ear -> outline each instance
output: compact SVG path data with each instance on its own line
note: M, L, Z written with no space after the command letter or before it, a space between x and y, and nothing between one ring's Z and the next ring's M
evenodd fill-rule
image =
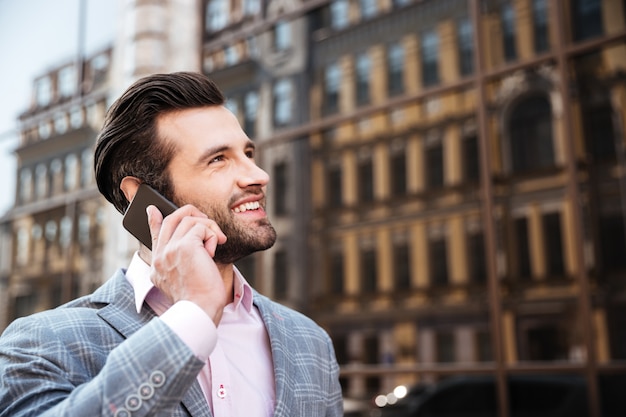
M139 186L143 182L134 176L128 176L123 178L120 184L120 188L123 192L128 202L132 201L137 191Z

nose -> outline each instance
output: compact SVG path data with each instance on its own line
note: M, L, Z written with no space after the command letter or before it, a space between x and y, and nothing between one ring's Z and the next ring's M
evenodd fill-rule
M242 170L242 174L239 180L239 184L241 188L244 188L252 186L259 186L263 187L267 185L269 181L269 174L259 167L252 159L246 158L243 164Z

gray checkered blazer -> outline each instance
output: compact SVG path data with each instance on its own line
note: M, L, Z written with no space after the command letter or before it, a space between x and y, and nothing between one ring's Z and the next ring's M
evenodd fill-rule
M117 417L156 416L212 416L196 377L203 365L180 339L145 306L139 315L135 309L132 288L121 270L96 292L55 309L15 320L0 337L0 417L49 416L84 417L105 416ZM338 379L338 367L329 336L310 319L255 292L254 299L269 333L274 364L276 387L276 417L339 416L343 415L341 390Z

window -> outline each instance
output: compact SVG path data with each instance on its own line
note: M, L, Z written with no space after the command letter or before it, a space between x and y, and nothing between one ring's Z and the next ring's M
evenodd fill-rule
M481 230L469 234L467 239L468 267L469 281L475 283L485 283L487 280L487 272L485 258L485 250L484 235Z
M340 164L336 163L329 166L327 173L327 198L329 208L339 208L343 205L342 198L342 172Z
M29 240L29 234L28 230L24 227L20 227L17 232L16 237L16 260L18 265L23 266L28 263L29 253L30 253L29 248L30 243Z
M280 299L286 299L288 294L287 287L288 282L287 278L288 272L288 261L287 252L283 250L278 250L275 255L274 262L274 294L275 298Z
M67 119L65 113L60 113L55 116L54 121L54 130L56 134L62 134L66 132L68 128L68 124Z
M214 32L218 31L222 29L227 26L229 15L229 4L228 0L209 0L206 7L206 15L205 17L206 21L205 25L208 32Z
M517 267L514 272L517 278L526 280L531 278L530 252L528 230L528 220L524 217L522 217L514 220L514 226L515 238L514 238L516 261Z
M64 179L63 172L63 165L60 159L54 158L50 164L50 175L52 182L52 187L51 191L53 195L59 193L63 191Z
M473 28L471 22L468 18L465 18L459 22L457 35L458 39L460 74L464 76L472 74L474 70L474 55L473 32Z
M51 131L50 123L47 121L43 121L39 124L38 129L38 133L41 139L45 139L49 138L52 132Z
M357 56L356 63L356 84L357 104L362 105L368 103L370 99L370 87L371 59L367 53L362 53Z
M287 205L288 168L287 164L283 162L274 165L273 179L274 189L274 209L276 215L284 215L288 213Z
M539 319L520 319L520 326L523 330L523 335L520 341L520 350L519 355L521 360L534 361L551 361L568 359L568 333L563 326L558 323Z
M33 188L32 183L32 171L28 168L23 168L20 172L19 188L18 186L19 192L20 202L23 203L30 201L32 197L32 192Z
M75 93L77 85L76 71L74 66L68 66L60 70L58 74L58 90L61 97L71 97Z
M332 340L336 356L337 362L341 365L348 364L350 358L347 338L343 335L333 335Z
M237 47L233 45L228 45L224 50L224 54L225 64L228 66L232 66L238 63L239 59L240 59L239 54Z
M37 105L42 107L47 105L51 102L52 98L52 86L51 79L47 76L37 80L35 85L36 93L36 99Z
M275 25L272 32L273 36L273 46L275 51L284 51L288 49L291 45L291 31L289 22L283 20L279 20Z
M532 6L533 10L533 20L534 48L536 53L544 52L549 49L548 30L547 0L533 0Z
M361 292L365 294L372 294L376 292L377 288L377 256L374 248L366 248L361 250L361 269L360 273L361 277Z
M378 335L374 334L372 335L368 335L364 337L364 362L367 364L378 364L380 359L380 351L379 344Z
M404 47L399 43L394 43L389 46L387 53L387 60L388 72L387 76L388 86L388 93L391 97L402 93L404 89L404 66L405 54Z
M436 286L443 286L449 283L447 260L447 246L445 238L443 236L435 238L431 238L429 245L429 255L431 279L432 284Z
M339 106L339 92L341 81L341 70L338 63L332 63L326 67L324 77L324 113L327 114L333 113L337 111Z
M57 223L53 220L49 220L45 225L45 235L46 239L50 242L52 242L56 239L57 235L57 229L58 231Z
M90 241L91 223L91 219L88 213L81 213L78 219L78 240L81 245L84 246L88 245Z
M340 248L336 248L330 255L330 268L329 266L330 271L329 275L330 279L330 290L333 295L342 295L344 292L344 257L342 252Z
M430 145L426 149L426 183L429 188L440 188L444 186L444 178L443 155L443 147L441 141L436 141L438 142Z
M505 3L502 7L501 13L503 41L504 58L507 62L515 60L517 56L515 41L516 43L515 31L516 22L515 11L511 3Z
M548 276L555 277L563 276L565 273L565 269L563 255L563 246L561 228L561 215L556 211L555 213L548 213L543 215L543 229L545 242L547 269Z
M93 157L93 152L89 149L84 149L81 154L81 186L85 186L91 183L92 179Z
M421 38L421 48L422 70L422 82L423 86L431 86L439 83L439 72L438 68L439 50L439 38L436 31L432 30L423 34Z
M37 307L38 301L38 292L31 292L23 295L18 295L15 299L13 311L13 317L20 317L28 315L33 313Z
M602 265L601 268L605 271L614 271L626 268L626 258L624 255L626 251L625 225L623 216L619 213L603 214L599 216L599 233L598 242L600 257Z
M288 124L292 119L293 96L292 83L287 79L280 79L274 86L274 121L275 125L279 126Z
M366 156L368 157L363 157L358 164L358 181L359 203L365 203L372 202L374 199L374 197L373 165L371 155Z
M106 53L101 53L93 58L90 62L90 68L92 73L93 81L93 88L97 87L101 84L106 80L107 70L109 66L109 55Z
M554 155L552 134L551 107L546 96L534 96L525 99L516 105L512 111L508 131L510 136L512 165L513 172L521 172L553 166L554 162Z
M67 248L70 244L72 239L72 222L70 218L64 215L60 222L60 227L59 240L63 248Z
M493 354L491 336L490 332L486 330L480 330L476 332L476 344L477 360L481 362L488 362L493 361Z
M579 41L602 35L603 31L602 18L602 0L572 0L572 14L574 33L574 40Z
M71 127L76 129L82 127L84 121L84 117L83 110L81 107L76 107L71 110L70 115L70 123Z
M45 164L37 165L35 176L36 176L36 185L35 183L36 191L36 196L39 198L45 197L48 191L48 181L47 168Z
M456 357L455 350L455 342L454 333L450 331L440 331L436 333L436 338L437 360L440 363L447 363L454 362Z
M65 182L64 186L65 190L71 191L77 186L78 164L77 158L75 154L68 154L65 159Z
M336 30L344 29L348 26L349 22L349 0L334 0L330 5L331 23L331 27Z
M361 15L362 19L367 20L372 18L376 16L378 12L377 0L360 0Z
M591 102L591 100L585 100L588 104L584 106L583 117L583 121L585 140L587 146L587 150L593 157L594 161L610 160L615 159L616 155L615 132L613 124L613 114L614 112L607 93L603 93L602 99L597 102Z
M480 163L479 154L478 139L476 135L471 135L464 138L462 143L463 149L463 177L466 182L478 182L480 179Z
M245 95L244 100L244 129L246 133L249 137L254 137L256 134L256 124L258 112L259 102L259 97L257 91L250 91Z
M410 249L406 240L403 239L394 243L393 251L394 269L394 276L395 292L403 292L411 289Z
M243 4L244 14L244 15L249 16L253 16L259 14L261 10L261 4L260 0L244 0Z
M404 149L400 149L396 150L393 150L391 154L391 162L390 166L391 172L391 190L392 196L397 197L405 196L407 191L407 178L406 155Z

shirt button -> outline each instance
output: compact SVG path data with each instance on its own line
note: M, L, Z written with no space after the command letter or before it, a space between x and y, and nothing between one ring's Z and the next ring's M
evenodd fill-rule
M223 384L221 384L218 389L217 392L217 396L222 399L226 397L227 393L227 392Z

